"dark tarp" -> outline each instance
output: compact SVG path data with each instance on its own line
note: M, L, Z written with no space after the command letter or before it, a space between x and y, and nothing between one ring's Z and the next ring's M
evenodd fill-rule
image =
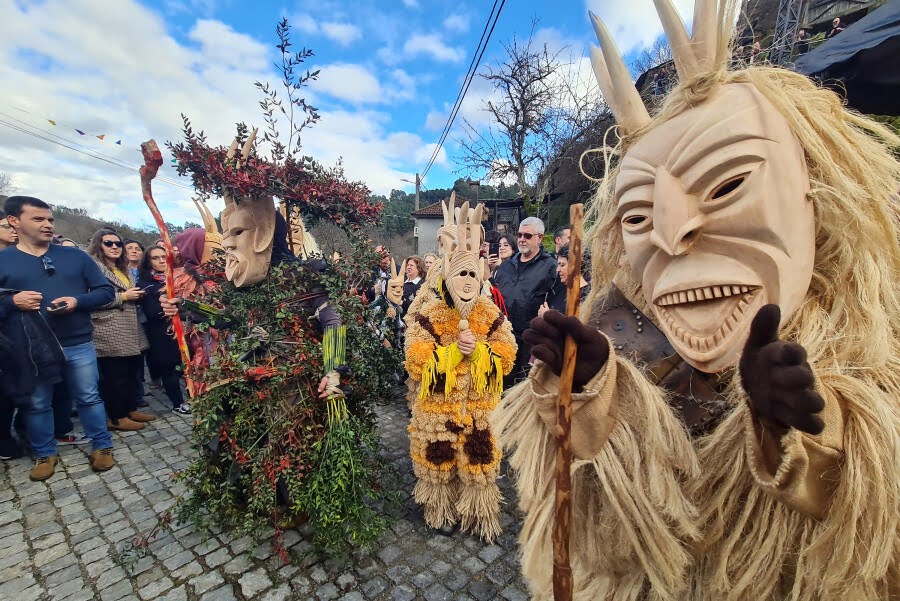
M796 71L822 81L826 86L840 79L837 89L845 88L848 105L863 113L889 115L900 115L900 0L889 0L887 4L873 11L815 49L796 60Z

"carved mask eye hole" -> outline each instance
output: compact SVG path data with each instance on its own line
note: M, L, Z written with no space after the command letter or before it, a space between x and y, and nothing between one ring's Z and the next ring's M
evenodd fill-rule
M651 207L637 207L628 211L622 216L621 221L622 228L625 233L636 234L646 233L652 226Z
M714 189L708 198L709 201L716 201L726 197L740 188L746 180L749 174L745 173L746 174L741 174L727 180Z

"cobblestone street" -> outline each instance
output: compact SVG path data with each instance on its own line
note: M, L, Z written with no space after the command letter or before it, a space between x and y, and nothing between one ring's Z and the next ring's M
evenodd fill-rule
M48 482L30 482L31 459L0 462L0 600L29 601L48 599L68 601L142 599L225 601L230 600L336 599L357 600L524 600L528 598L519 570L516 541L519 521L508 476L500 482L506 501L501 519L505 531L494 546L458 533L449 538L430 533L410 495L414 485L406 432L407 418L402 402L377 408L384 457L399 467L404 487L402 514L371 552L357 555L350 564L339 567L307 560L299 566L287 565L273 553L269 543L256 548L248 537L234 538L223 532L206 542L188 526L176 526L174 532L163 531L150 546L151 554L139 560L127 573L113 561L114 554L133 536L149 532L157 522L157 515L170 507L183 491L170 480L174 472L187 466L190 456L191 418L173 414L156 391L146 397L158 419L140 432L113 433L117 467L103 474L92 473L87 460L89 445L61 447L57 472ZM301 552L310 546L299 531L286 531L285 544Z

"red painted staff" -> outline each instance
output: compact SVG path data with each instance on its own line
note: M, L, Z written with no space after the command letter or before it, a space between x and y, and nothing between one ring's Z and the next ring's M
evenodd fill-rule
M143 198L157 223L166 253L166 261L165 280L167 297L171 299L175 297L175 290L173 273L175 258L173 244L166 225L152 196L151 183L163 162L162 155L154 139L140 144L145 163L140 169L141 183ZM194 383L190 376L190 357L180 316L176 313L172 318L173 329L179 348L185 372L185 378L189 397L193 398L195 394L195 388Z
M571 497L571 474L572 452L570 439L571 423L571 397L577 354L577 344L571 335L566 335L558 395L556 438L557 442L556 467L555 516L552 535L553 553L553 591L555 601L572 601L574 583L570 563L570 528L572 512ZM566 284L567 292L566 315L577 317L580 301L581 264L584 214L582 203L570 206L570 219L571 227L568 278Z

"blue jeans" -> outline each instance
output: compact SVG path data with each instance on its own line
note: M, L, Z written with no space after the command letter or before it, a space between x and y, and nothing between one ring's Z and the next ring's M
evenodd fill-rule
M61 437L73 432L74 426L71 419L72 401L69 395L69 389L64 380L54 386L52 405L53 407L55 437Z
M97 360L93 341L63 348L67 360L64 373L69 396L74 403L86 435L92 440L92 450L112 448L111 437L106 426L106 412L98 390L98 379ZM53 385L45 382L39 382L36 387L31 399L31 405L26 412L26 422L34 454L38 457L56 455L56 441L54 435L53 400Z

